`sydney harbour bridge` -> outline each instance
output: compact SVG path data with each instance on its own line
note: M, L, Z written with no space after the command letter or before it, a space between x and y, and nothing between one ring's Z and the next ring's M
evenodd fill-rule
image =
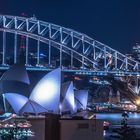
M131 58L130 58L114 49L84 34L71 29L67 28L47 22L39 20L34 17L24 17L4 15L0 15L0 43L1 41L0 50L0 70L8 70L9 66L20 61L19 56L21 52L21 48L24 52L24 55L22 55L22 60L25 64L27 70L34 71L48 71L53 69L57 67L61 68L63 72L69 73L73 73L76 75L84 75L89 77L94 82L94 80L101 79L101 81L107 81L112 84L112 86L118 88L121 93L127 97L135 104L139 98L139 85L140 67L140 63ZM24 44L23 48L20 46Z

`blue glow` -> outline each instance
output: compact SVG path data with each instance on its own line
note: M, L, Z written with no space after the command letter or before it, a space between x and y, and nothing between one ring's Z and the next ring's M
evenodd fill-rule
M77 108L75 104L74 96L73 83L71 82L66 82L68 83L64 83L62 86L62 92L63 100L61 106L61 112L70 111L72 112L70 113L73 113L77 111Z
M23 114L25 112L38 114L37 113L47 112L47 110L45 109L40 105L33 101L29 100L28 101L20 110L20 114Z
M6 92L5 97L8 101L10 105L11 105L15 112L16 113L18 114L21 108L27 103L28 99L28 98L22 95L14 93L7 93Z
M70 93L66 95L67 100L68 100L71 105L74 111L75 108L75 106L74 93L72 92L68 92Z
M24 65L14 64L16 65L14 65L2 75L1 80L4 80L17 81L28 84L30 84L30 82L26 69Z
M79 91L75 91L74 97L75 95L75 100L77 108L78 109L83 108L81 109L86 109L87 105L88 97L88 91L86 90L77 90Z
M59 68L49 73L41 79L33 90L30 96L30 99L36 102L48 110L55 112L53 113L58 113L59 111L60 94L61 80L61 69Z
M47 112L47 110L45 109L40 105L35 102L30 100L26 97L25 96L14 93L7 93L6 92L5 97L8 101L10 105L11 105L14 110L16 114L23 114L24 112L37 113Z

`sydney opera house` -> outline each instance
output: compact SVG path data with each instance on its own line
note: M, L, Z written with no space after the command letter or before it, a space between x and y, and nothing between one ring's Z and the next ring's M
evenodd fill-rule
M86 108L88 96L88 91L84 90L80 90L74 91L73 83L74 82L70 81L63 83L61 81L61 69L59 68L52 71L45 75L35 86L32 90L32 91L29 90L30 86L30 81L26 70L24 66L20 65L13 65L8 71L4 73L1 79L1 91L6 102L8 102L16 114L21 115L25 113L32 113L36 114L43 113L47 113L47 112L55 114L61 114L67 112L69 112L69 114L72 114L77 112L77 110L81 109L85 110Z
M24 66L15 64L10 69L5 72L1 78L0 83L0 90L2 94L3 100L3 105L6 112L10 112L16 114L17 117L26 117L27 120L31 122L33 132L35 132L35 136L31 140L47 140L45 139L52 140L74 140L78 139L82 140L86 139L84 133L88 133L93 130L93 126L100 130L93 132L89 140L94 138L92 137L97 137L99 140L102 139L103 133L103 125L101 121L96 121L96 125L95 127L95 122L93 119L92 121L87 118L83 117L81 112L86 111L88 98L88 90L74 90L74 86L72 81L69 81L62 83L62 73L60 68L54 70L48 73L43 77L37 83L31 90L30 85L31 87L30 79L26 70ZM83 128L85 132L81 131ZM13 109L9 109L9 107L12 108Z

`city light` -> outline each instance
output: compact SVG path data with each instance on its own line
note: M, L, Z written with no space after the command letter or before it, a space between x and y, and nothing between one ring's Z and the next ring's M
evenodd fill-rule
M140 100L136 100L136 104L139 105L140 105Z

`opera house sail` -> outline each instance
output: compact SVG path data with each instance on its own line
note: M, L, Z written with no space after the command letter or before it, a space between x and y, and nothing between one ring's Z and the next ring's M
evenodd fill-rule
M75 100L77 108L77 109L81 109L85 110L87 106L88 96L88 91L86 90L79 90L75 91L74 97L75 95Z
M4 94L5 93L19 93L23 95L29 96L30 92L30 82L28 74L24 65L18 64L16 64L12 66L11 65L10 69L5 72L2 76L0 80L0 93Z
M62 113L65 112L75 113L77 110L75 103L74 97L73 82L65 82L67 83L63 83L62 86L62 91L61 92L62 96L61 107L61 111Z
M32 92L30 96L30 100L32 100L39 104L46 109L51 112L55 113L59 113L59 108L60 96L61 80L61 69L59 68L57 69L56 69L52 71L42 78L35 87Z
M24 105L25 105L28 100L28 98L22 95L14 93L7 93L6 92L5 97L9 103L12 107L16 114L19 114L19 112Z
M14 65L8 70L3 74L0 80L3 81L16 81L28 84L30 84L30 82L26 69L24 65L14 64L16 65Z

